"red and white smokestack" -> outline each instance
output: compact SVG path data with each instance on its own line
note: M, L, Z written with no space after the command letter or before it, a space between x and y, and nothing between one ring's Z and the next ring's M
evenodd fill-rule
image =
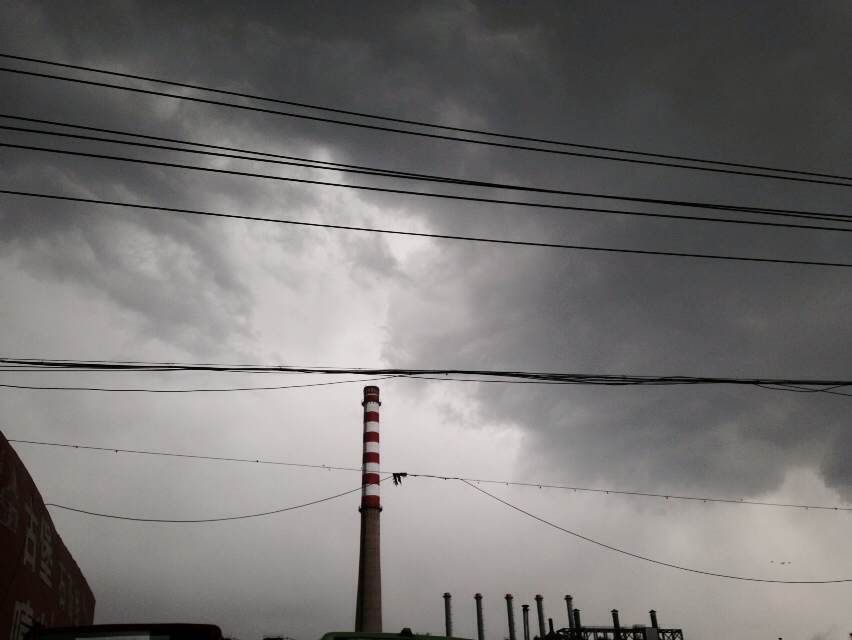
M356 601L356 615L355 632L382 632L382 606L380 540L380 516L381 510L379 489L380 484L379 431L379 388L375 386L365 386L363 392L363 449L361 517L358 583Z
M362 493L361 507L380 508L380 453L379 430L379 408L381 404L379 400L379 388L375 386L366 386L364 390L364 399L362 403L364 411L363 458Z

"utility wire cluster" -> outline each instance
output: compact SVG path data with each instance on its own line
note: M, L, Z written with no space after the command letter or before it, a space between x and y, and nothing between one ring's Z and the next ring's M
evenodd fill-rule
M467 481L462 480L466 485L511 509L524 515L540 523L576 538L613 552L649 563L689 573L730 580L763 583L788 584L804 584L809 585L851 583L852 578L802 579L793 580L787 579L774 579L737 575L705 570L667 562L647 556L628 551L622 548L605 543L559 525L505 500Z
M421 129L401 129L355 121L325 118L298 112L286 112L254 107L245 104L227 103L191 96L148 90L133 86L112 84L73 77L35 72L17 68L0 68L0 71L103 87L250 110L341 125L371 129L395 133L513 149L615 161L638 163L703 171L713 171L786 180L805 181L802 177L827 178L836 182L827 182L841 186L852 186L852 176L848 176L717 160L563 141L430 123L416 120L398 118L252 94L146 76L5 53L0 53L0 57L21 62L34 63L133 80L243 98L256 101L294 106L311 110L328 112L368 119L416 126ZM626 156L603 156L569 151L558 147L570 147L618 153ZM487 138L498 138L547 144L546 148L496 142ZM464 138L433 133L429 130L439 130L473 134L486 138ZM720 166L773 172L769 174L758 174L719 168ZM685 161L693 164L684 165L651 161L646 158L655 158Z
M389 377L367 378L286 385L260 386L214 387L175 388L125 387L71 386L49 385L43 385L0 383L0 388L29 390L68 391L92 391L101 392L174 394L238 392L249 391L277 391L290 389L320 387L387 380L399 376L387 376Z
M406 473L385 474L381 481L392 478L396 486L400 485L402 478L413 477L426 477L457 481L464 484L495 501L540 523L576 538L612 552L656 565L689 573L724 579L761 583L823 585L828 584L851 583L852 578L788 579L765 578L730 574L705 570L668 562L629 551L606 543L566 528L520 507L478 486L474 480ZM99 512L50 502L45 506L95 517L139 523L182 524L205 524L250 519L274 515L309 507L345 496L361 490L360 486L340 493L299 504L256 513L210 518L182 519L148 518ZM14 439L9 442L19 442Z
M360 484L358 487L339 493L300 504L276 508L272 510L247 514L211 518L191 519L179 519L147 518L98 512L60 504L47 502L45 506L101 518L147 523L182 524L193 524L212 523L250 519L278 514L308 507L333 500L362 490Z
M406 472L393 472L391 476L395 485L399 485L404 477L424 478L519 487L561 490L582 493L654 498L667 500L769 507L805 510L846 512L852 512L852 506L838 505L822 505L798 503L786 503L733 498L654 493L635 490L621 490L539 482L487 479L474 477ZM170 452L62 443L9 438L9 442L19 444L118 454L126 454L221 462L254 464L318 470L354 472L362 472L361 467L353 467L271 460L259 458L245 458L216 456Z
M353 164L319 161L267 151L243 149L204 141L178 139L146 133L31 117L24 114L2 113L0 118L15 121L20 125L0 124L0 129L30 136L35 135L106 144L140 147L161 152L182 153L319 170L352 173L366 177L452 185L456 187L530 193L552 196L628 202L665 207L690 208L741 214L735 218L678 214L667 210L649 211L622 210L562 202L519 201L473 193L436 193L369 184L354 184L276 175L67 148L1 141L0 147L29 151L217 174L446 200L513 206L565 213L646 217L681 222L746 225L829 233L852 233L852 214L833 212L796 210L723 203L699 202L580 191L477 180ZM852 186L852 177L848 176L621 148L586 144L430 123L270 97L0 52L0 57L20 63L52 66L73 71L78 76L65 76L22 68L0 67L0 72L179 100L396 134L519 150L592 159L812 183L846 188ZM198 215L332 229L483 243L584 251L841 268L852 268L852 263L824 260L803 260L764 256L745 256L679 251L664 251L429 233L297 221L173 207L149 203L113 201L67 196L63 194L0 189L2 195L74 202L183 215ZM139 81L155 85L181 88L181 94L138 86ZM90 79L95 75L131 80L137 84L119 84ZM300 108L298 112L257 105L270 103ZM241 102L229 102L211 98L211 94L241 98ZM777 218L808 220L811 224L794 224ZM318 114L346 115L349 119L333 118ZM110 133L110 138L80 132ZM22 123L37 124L47 128L33 128Z
M311 159L209 144L195 141L146 135L135 132L101 128L70 123L30 118L0 113L0 118L39 123L63 127L116 134L121 136L160 140L189 146L169 146L117 138L108 138L53 130L7 125L0 125L2 130L163 150L289 166L429 182L544 194L626 201L640 203L759 214L844 222L852 222L852 215L826 212L757 207L723 203L713 203L615 195L457 178L432 174L416 173L358 165L316 161ZM671 215L584 207L552 206L563 210L645 216L708 222L739 223L751 223L747 221ZM537 207L542 203L460 197L471 201ZM391 190L392 193L433 197L450 197L443 194L397 190ZM775 224L792 228L844 231L851 230L844 227L817 227ZM22 146L16 147L32 150L58 152L55 148ZM191 147L201 147L232 151L237 154L197 149ZM358 186L324 182L323 185L353 188ZM256 174L238 174L273 179L283 179L278 176L263 176ZM113 156L92 156L110 159L120 159Z
M684 572L718 578L739 581L780 584L819 585L850 583L852 578L788 579L765 578L730 574L700 569L672 563L636 553L606 543L561 526L534 514L487 491L468 481L459 481L494 500L542 524L609 551L649 563ZM181 524L206 524L249 519L273 515L305 508L333 500L362 490L360 487L301 504L284 507L264 512L225 517L198 519L176 519L146 518L98 512L47 502L46 506L96 517L140 523ZM382 481L392 476L387 475Z
M793 231L841 234L852 232L852 214L834 211L818 211L643 197L628 194L584 192L562 188L496 182L354 164L325 162L273 152L221 145L214 142L173 138L145 132L103 128L84 123L41 119L18 113L0 113L1 129L19 137L0 141L0 147L30 152L146 166L381 193L587 215L632 216L702 224L748 225ZM852 186L852 176L609 146L445 125L283 99L0 52L5 60L64 69L78 75L62 75L18 67L0 67L0 73L47 81L150 96L390 134L540 154L797 183L844 189ZM359 375L366 379L256 387L165 389L118 387L1 384L8 388L175 393L292 389L299 387L335 385L377 379L411 379L525 384L631 386L736 385L799 393L825 393L844 395L852 380L838 379L712 377L566 373L493 370L317 367L0 358L0 372L19 374L33 372L121 372L154 373L191 372L261 374ZM156 203L129 202L2 188L1 195L179 215L203 216L351 231L541 248L818 267L852 268L851 262L650 250L417 232L309 222L167 206ZM667 495L639 492L398 472L385 476L398 485L406 476L457 481L540 523L613 552L677 570L725 579L788 584L823 584L852 582L852 578L809 580L779 580L732 575L673 564L611 546L555 524L482 489L478 484L490 483L672 499L842 511L851 508ZM435 192L373 184L354 184L213 167L91 150L91 145L119 145L158 153L179 154L357 175L363 178L445 185L455 188L453 192ZM360 491L360 487L313 501L259 513L194 520L151 519L100 513L52 503L47 506L95 516L139 522L205 523L254 518L308 507ZM361 469L137 450L108 449L115 452L354 471ZM587 206L587 201L605 200L659 208L653 212ZM546 201L522 201L489 195L492 191L534 194L551 198ZM43 146L41 136L89 145L84 147ZM102 450L106 448L20 440L20 443ZM710 213L695 215L676 213L676 209L696 209ZM105 82L103 75L135 84ZM162 90L169 87L180 89L180 93Z
M193 209L178 208L50 194L0 189L0 194L61 201L120 207L137 210L160 212L181 215L192 215L299 226L303 227L376 233L390 235L462 241L512 246L534 247L593 252L686 258L708 260L829 267L852 268L852 263L825 261L800 260L701 253L648 250L516 240L511 240L474 236L467 236L395 230L369 227L299 221ZM222 173L235 173L227 170L201 168L200 170ZM315 181L288 179L299 182L317 183ZM356 187L381 191L384 189L369 187Z
M164 373L187 372L270 374L351 375L452 381L611 386L673 386L722 385L753 386L801 393L832 392L845 387L852 387L852 379L842 379L670 376L572 373L448 368L444 369L372 368L354 367L314 367L279 365L155 362L95 360L67 360L0 357L0 372L126 372Z

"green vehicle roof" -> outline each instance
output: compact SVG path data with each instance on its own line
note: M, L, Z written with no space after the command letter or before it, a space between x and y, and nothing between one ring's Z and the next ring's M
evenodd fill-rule
M435 635L411 634L376 632L330 632L323 635L321 640L399 640L402 639L408 640L469 640L464 638Z

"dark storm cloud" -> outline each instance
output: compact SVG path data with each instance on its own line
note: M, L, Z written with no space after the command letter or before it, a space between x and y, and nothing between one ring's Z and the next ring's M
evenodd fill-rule
M516 260L505 251L471 253L467 248L444 252L439 274L422 285L466 320L438 331L439 312L422 320L407 310L409 295L398 297L388 355L407 365L518 368L577 371L676 374L850 376L848 354L852 351L850 278L845 272L609 257L577 258L554 252ZM785 4L780 12L753 5L738 10L736 23L704 6L690 11L650 12L647 5L618 5L618 15L589 15L587 6L563 12L564 21L538 22L539 45L553 74L546 86L557 99L526 102L529 108L489 112L494 129L529 130L514 114L534 112L557 138L637 141L634 146L655 149L697 149L711 157L759 158L761 162L833 169L847 165L850 131L840 105L849 102L848 85L831 81L849 74L842 61L847 20L830 27L836 7L804 17ZM603 481L736 492L763 492L776 487L790 467L814 465L847 500L852 493L843 461L850 446L848 401L832 396L803 397L758 390L594 391L554 388L539 390L485 387L479 392L485 417L518 424L529 430L536 463L549 458L551 470L572 479L598 476ZM744 255L849 255L848 239L821 235L623 221L604 227L588 225L557 231L560 238L605 245L692 249ZM599 184L603 192L669 193L698 200L779 203L843 211L850 201L840 190L796 189L766 181L713 178L640 170L607 172L593 164L573 184ZM502 26L517 25L519 16L508 10L509 18L488 6L483 12ZM555 105L566 106L567 120L561 123Z
M466 324L435 332L436 316L418 330L416 317L406 312L406 296L399 299L396 332L404 346L388 344L389 356L407 355L403 362L441 366L527 368L576 371L689 374L848 376L849 328L846 319L850 306L849 277L841 272L772 269L667 260L573 258L555 252L517 261L505 251L482 252L472 259L465 249L450 253L431 285L434 291L459 289L445 304L461 307ZM537 462L549 456L553 470L573 478L597 477L625 485L638 482L738 492L765 491L777 485L790 465L815 464L828 471L825 479L848 496L849 486L838 471L848 443L848 410L842 398L796 399L765 393L679 391L659 393L504 390L485 387L481 393L485 414L493 420L514 422L530 429ZM841 238L734 230L719 227L621 222L607 227L584 225L578 233L557 232L560 239L615 246L672 247L746 255L794 255L809 251L848 256L848 241ZM756 191L735 180L720 195L719 180L678 179L652 182L636 174L616 182L621 192L671 193L703 200L802 202L841 209L846 200L825 192L792 193L769 184ZM845 131L842 117L827 124L820 141L822 166L843 166L835 133ZM760 93L741 86L752 113L736 122L740 128L764 126ZM713 119L702 116L704 131L675 127L675 132L711 139ZM665 76L671 93L680 81L685 94L691 78L683 68L679 75ZM615 101L624 119L636 117L630 95ZM606 174L588 172L584 180L612 189ZM717 101L708 86L700 100ZM786 140L795 149L808 142ZM492 268L471 268L486 261ZM650 137L646 146L660 148Z
M20 264L38 276L77 283L96 290L126 309L139 314L152 337L198 333L190 340L198 349L210 341L225 339L231 331L244 331L245 314L240 308L250 303L251 297L246 286L235 273L233 260L226 251L227 240L216 226L191 220L170 220L167 225L158 215L108 211L86 205L70 205L19 198L5 200L0 211L0 228L3 236L2 251L18 258ZM119 170L114 175L100 167L88 172L79 163L73 168L33 169L25 178L6 181L12 188L134 201L152 201L142 194L169 191L166 182L151 174L141 180L137 177L128 182ZM99 186L106 177L108 187Z
M239 274L223 223L161 214L7 197L0 207L0 251L24 253L20 263L36 274L84 284L139 316L149 336L162 339L168 335L197 351L206 351L235 333L251 332L247 324L252 305L250 290ZM24 190L224 211L247 211L257 207L294 216L317 202L309 191L288 185L258 185L236 180L211 180L207 174L179 173L136 165L72 158L35 152L6 150L6 155L17 160L2 167L7 187ZM177 137L204 136L217 129L216 119L176 101L134 98L121 94L95 94L69 87L59 102L55 87L24 82L19 78L10 80L4 106L9 112L126 129L146 130ZM6 140L62 148L70 147L66 140L7 133ZM145 158L145 154L120 147L98 147L84 143L77 148ZM236 124L229 132L250 143L258 130ZM154 114L139 126L132 114L141 108ZM282 247L299 250L299 243L282 238ZM279 229L270 229L269 237L279 236ZM168 160L180 162L187 158L175 157Z
M155 9L132 4L15 8L51 34L46 52L54 57L367 111L593 142L826 170L841 168L851 139L842 105L849 99L843 53L849 24L844 6L825 4L812 11L795 4L704 6L636 5L461 3L336 5L332 21L309 5L254 4L235 14L233 7L186 3ZM396 364L695 374L848 376L850 287L847 273L827 270L581 256L548 251L516 261L509 250L440 247L433 277L397 296L387 351ZM765 391L588 392L525 389L510 393L486 387L481 393L486 415L528 427L534 445L557 460L566 454L585 470L622 480L640 475L655 483L685 482L758 492L775 486L789 464L816 464L837 488L848 489L841 452L849 445L842 398L793 398ZM533 155L411 139L164 101L157 102L159 131L187 136L228 130L233 143L268 148L267 140L284 141L288 151L324 147L339 157L373 164L581 189L841 211L850 202L839 190ZM825 234L544 214L540 211L420 201L405 206L442 231L559 239L611 245L766 255L847 256L848 240ZM233 306L248 302L244 288L201 224L145 219L151 229L191 248L219 291L233 293ZM159 202L197 204L183 176L133 168L136 185L128 185L126 168L97 166L110 190L157 194ZM91 109L121 128L136 97L65 86L63 107L83 117ZM406 310L408 296L452 282L466 322L442 327L439 307L432 308L427 332ZM51 224L78 226L74 216L22 223L6 215L9 237L27 233L40 238ZM353 265L380 273L396 269L383 251L361 250L353 239ZM258 199L253 184L232 180L220 192L230 202ZM162 325L183 314L175 300L142 299L130 308L169 309ZM303 189L283 189L289 208L305 209L313 202ZM399 197L362 196L377 206L400 206ZM91 270L72 261L59 267L91 280ZM121 262L117 255L104 250L97 255L109 271ZM655 443L640 462L631 456L639 442ZM79 183L82 169L65 167L64 182ZM26 111L26 94L13 106ZM35 89L42 105L47 87Z
M370 112L561 139L843 173L849 163L849 6L842 3L328 3L27 3L3 2L2 40L9 51ZM304 273L342 270L358 284L391 292L384 351L390 366L453 366L610 373L850 377L852 289L847 271L429 243L402 260L380 236L310 236L298 231L125 212L79 212L79 207L3 198L0 208L0 254L39 277L89 287L142 319L142 334L194 352L210 353L253 333L252 312L263 302L244 268L242 233L276 248L281 262L266 266L282 286L271 298L316 296L329 306L305 343L376 339L340 331L350 322L321 284ZM518 474L612 485L748 495L773 490L793 469L809 468L851 500L850 451L849 398L732 388L616 389L482 385L474 391L477 407L462 414L473 422L516 425L523 435ZM845 212L851 201L845 190L524 153L404 137L31 79L0 76L3 111L363 164L580 190ZM22 188L216 210L457 233L653 249L848 260L850 240L830 234L663 222L363 194L358 211L337 191L7 150L0 151L3 184ZM285 553L283 574L295 576L280 611L303 618L307 634L345 606L312 601L295 612L304 577L317 573ZM138 609L113 598L113 615L180 613L171 594L154 597L162 581L152 562L140 584ZM236 618L255 612L273 625L290 623L267 612L275 606L272 582L252 606L217 608ZM113 402L115 424L140 415L136 436L148 432L150 405ZM178 421L198 427L180 445L205 442L209 417L200 403ZM281 542L269 539L244 552L246 593L257 587L247 576L264 568L259 553ZM338 265L322 263L322 242L338 242L345 257ZM198 595L209 611L231 596L225 587ZM223 534L222 542L195 548L199 565L234 540ZM37 404L46 422L65 410L63 398ZM105 560L100 573L120 585L118 564ZM77 423L85 424L87 400L71 403ZM245 425L248 400L227 418ZM239 621L236 626L262 634L258 620ZM325 548L305 533L300 548ZM286 262L311 261L303 273ZM283 325L288 318L276 307L273 320ZM244 488L228 487L236 504ZM215 413L232 409L224 400Z

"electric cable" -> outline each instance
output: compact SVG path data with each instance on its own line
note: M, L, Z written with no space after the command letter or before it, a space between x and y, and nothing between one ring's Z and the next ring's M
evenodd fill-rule
M193 393L218 392L261 391L326 386L356 382L391 380L423 380L443 382L454 382L512 384L558 385L573 384L573 382L541 380L509 380L505 379L461 378L442 376L396 375L383 377L324 383L313 383L296 385L211 388L181 388L177 389L142 387L109 387L12 384L0 383L0 388L29 390L65 391L119 392L124 393ZM834 390L843 387L813 388L804 388L787 385L775 386L755 383L755 387L774 391L798 393L821 393L852 398L852 394ZM0 368L0 372L11 373L32 373L36 372L45 373L44 369L13 368ZM74 369L74 372L97 372L101 369Z
M459 476L405 472L406 477L417 477L436 479L532 488L562 490L578 493L586 493L635 497L643 497L677 501L685 501L808 510L844 512L852 512L852 506L803 504L752 500L741 498L730 498L653 493L636 490L621 490L528 481L518 481ZM7 438L10 443L78 450L88 450L105 453L116 453L165 457L181 459L192 459L206 461L257 464L321 470L359 472L363 470L358 467L346 467L321 464L311 464L269 460L256 458L241 458L109 447Z
M153 456L221 462L245 463L321 470L363 472L361 467L350 467L321 464L299 463L283 461L269 460L258 458L246 458L215 456L146 450L109 447L101 447L89 445L60 443L22 439L6 438L9 443L55 447L78 450L89 450L99 452Z
M525 384L556 385L573 384L572 381L537 379L522 379L518 380L501 378L493 379L484 378L439 376L406 374L402 375L389 376L385 378L372 378L368 380L402 379L407 380L422 380L446 382L488 383L495 384ZM852 397L852 395L836 391L846 385L839 385L822 388L815 388L800 387L784 384L778 386L755 382L754 387L775 391L799 393L825 393L841 396ZM105 388L50 386L0 385L15 388L43 390L104 391L159 391L159 389L143 388ZM63 371L40 368L28 368L17 365L6 367L0 366L0 372L13 373L43 373L48 372L59 373ZM299 385L287 387L250 387L219 389L219 391L247 391L298 387ZM101 372L99 368L89 369L82 367L74 367L73 372ZM210 391L210 388L200 388L199 391ZM194 388L179 391L194 392ZM145 371L155 371L153 368Z
M799 260L777 258L738 256L684 252L662 251L582 245L499 239L482 237L396 230L325 223L319 223L187 209L83 198L68 196L0 189L0 194L120 207L182 215L192 215L328 229L365 232L392 235L472 242L513 246L535 247L567 250L651 256L660 256L710 260L825 267L852 268L852 263Z
M78 513L90 516L127 521L147 523L190 524L211 523L250 519L288 512L326 502L360 491L363 487L359 486L347 491L301 504L283 507L263 512L216 518L194 519L175 519L145 518L97 512L50 502L44 504L45 506Z
M0 53L0 57L108 75L133 79L250 99L366 118L432 128L532 142L613 152L728 166L840 179L852 180L851 176L843 176L792 169L765 166L643 151L639 150L586 144L475 129L398 118L301 102L227 90L194 84L171 81L147 76L118 72L102 69L4 53Z
M468 377L462 378L456 378L445 376L434 376L406 375L408 376L398 376L403 379L468 382L485 383L514 384L545 384L549 385L570 384L565 382L540 380L515 380L495 379L473 378ZM773 386L759 383L755 383L754 387L775 391L802 393L825 393L842 396L852 397L852 395L837 391L834 389L841 388L846 385L835 386L824 388L807 388L785 385Z
M764 385L755 385L765 389L776 391L799 393L812 393L816 392L848 397L852 397L852 394L845 393L834 390L840 387L833 387L821 389L815 389L798 387L793 385L782 385L778 386Z
M121 372L183 372L190 371L207 372L276 373L330 375L395 376L478 376L504 380L528 380L569 384L613 386L666 386L725 385L748 386L768 385L773 386L794 386L806 388L833 389L852 386L852 379L763 378L759 377L662 376L626 374L602 374L526 371L461 369L452 368L438 369L343 367L279 365L158 362L30 358L0 356L0 365L10 369L16 366L47 371L74 371L79 370Z
M555 210L586 210L582 207L554 204L507 200L480 197L417 191L364 185L356 185L232 170L130 157L37 146L0 142L1 147L117 161L190 170L220 174L266 179L271 180L368 191L483 203L522 206ZM844 214L709 203L700 203L694 202L602 194L588 195L588 197L704 209L762 214L789 217L835 221L852 221L852 216Z
M306 158L271 152L208 143L191 140L133 132L128 131L39 118L35 118L5 113L0 113L0 118L53 126L118 135L150 140L195 146L223 151L255 155L271 158L324 165L333 168L339 167L343 168L362 169L389 175L399 175L413 177L428 177L428 174L424 174L387 169L380 169L361 165Z
M14 126L0 125L0 129L5 130L140 147L240 160L380 177L503 190L577 197L623 199L609 194L572 191L449 177L430 174L403 172L359 165L323 162L319 164L311 159L212 145L193 141L144 135L130 132L54 122L48 121L55 125L88 129L121 135L156 139L187 145L196 145L239 152L235 154L117 139ZM852 232L852 228L789 224L773 222L723 219L719 218L606 209L576 206L559 207L582 213L601 213L695 221L829 231ZM776 215L776 210L709 203L698 203L682 201L656 201L652 203L727 211L745 211L767 215ZM796 213L793 217L838 222L852 222L852 215L814 212L795 212L791 210L777 210L777 213ZM511 201L516 206L537 206L536 203ZM1 118L31 119L0 114ZM428 195L422 192L406 191L410 195ZM254 157L246 154L259 154L272 157ZM503 204L508 201L488 201Z
M806 580L770 579L735 575L703 570L667 562L625 550L594 539L556 524L519 507L469 482L462 480L464 484L500 503L538 522L579 539L605 549L649 563L685 572L707 576L732 580L763 583L786 584L829 584L848 583L852 582L852 578L839 578Z
M769 579L739 576L696 569L662 561L635 553L604 543L567 529L533 514L465 480L461 482L510 508L546 525L600 547L647 562L682 571L714 577L752 582L794 584L828 584L852 582L852 578L845 578L810 580L789 580ZM146 518L91 511L51 502L45 503L46 507L56 508L95 517L145 523L190 524L213 523L248 519L262 517L299 509L330 501L362 490L362 485L350 490L304 503L262 512L215 518L195 519L180 519ZM411 473L387 474L381 481L396 475L408 477Z
M623 149L584 145L453 127L352 112L347 114L387 121L411 124L418 126L493 136L509 139L540 142L553 145L609 151L619 153L680 160L731 167L747 168L813 177L808 178L791 175L778 175L705 166L699 166L629 157L609 156L544 147L538 147L447 135L323 117L208 99L128 86L12 68L0 67L0 71L47 79L56 80L172 98L326 123L434 139L453 141L510 149L602 160L758 177L782 180L849 187L852 183L842 182L852 178L830 174L710 160L665 154L652 153ZM253 99L286 104L307 108L344 113L348 111L249 95L241 93L146 77L4 54L0 57L37 62L122 77ZM829 180L816 179L818 176Z
M219 388L184 388L172 389L168 388L126 387L63 386L51 385L28 385L0 383L0 388L5 388L27 390L82 391L140 393L196 393L260 391L282 390L300 388L319 387L353 383L374 382L378 380L386 380L393 379L400 376L387 376L385 377L302 384L274 386L250 386Z

